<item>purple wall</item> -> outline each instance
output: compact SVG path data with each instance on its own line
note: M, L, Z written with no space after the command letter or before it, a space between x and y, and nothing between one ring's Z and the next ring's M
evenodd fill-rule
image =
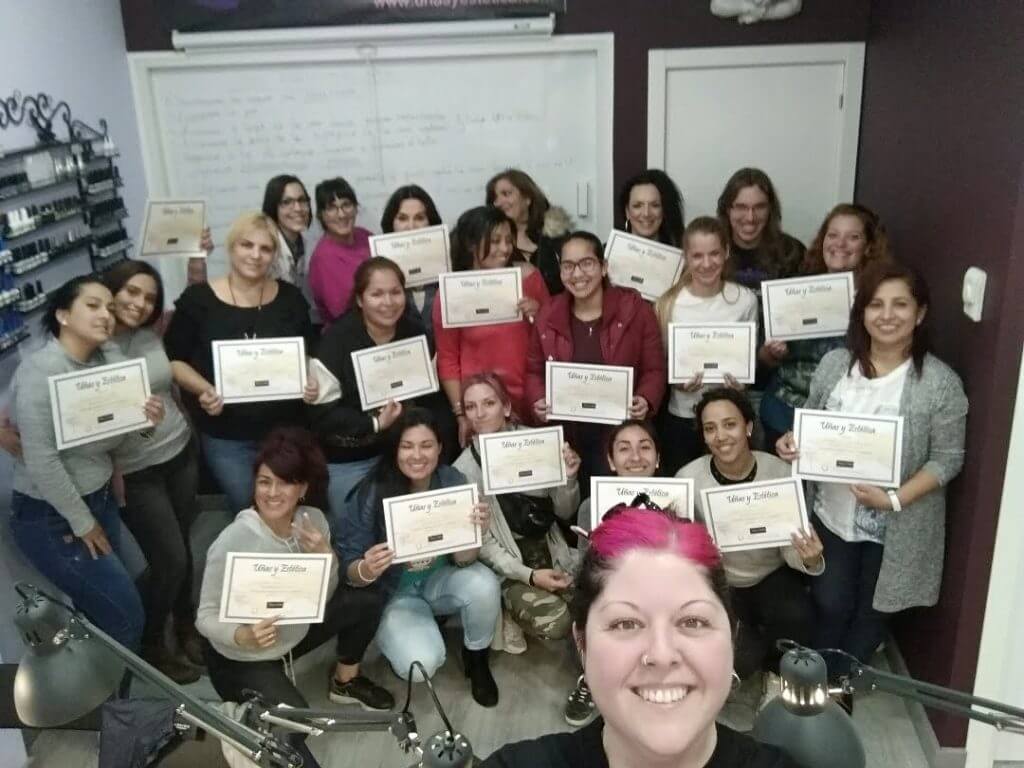
M953 0L874 0L868 40L856 199L880 212L890 229L898 257L922 269L932 290L931 324L936 353L962 374L970 401L966 468L949 489L948 547L941 601L936 608L911 612L897 623L898 642L914 676L969 692L973 688L994 538L1003 482L1024 327L1019 298L1024 282L1024 5L1018 0L995 0L980 5ZM972 264L989 272L983 321L977 325L962 315L960 297L963 273ZM965 744L967 721L935 713L931 720L944 747Z
M866 40L870 0L809 0L801 14L787 21L741 26L736 21L717 18L709 12L709 0L637 0L628 3L623 0L568 0L569 11L558 19L557 32L569 34L615 32L614 175L617 184L646 166L647 106L647 51L653 48L666 48L852 41ZM158 0L121 0L128 51L170 49L170 28L164 20Z

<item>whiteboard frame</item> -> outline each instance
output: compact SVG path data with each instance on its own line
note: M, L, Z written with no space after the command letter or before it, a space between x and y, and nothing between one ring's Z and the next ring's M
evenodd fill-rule
M339 63L412 59L438 59L471 56L483 57L538 54L577 53L596 53L596 139L597 153L593 197L596 232L609 231L613 224L614 35L610 33L581 35L558 35L542 39L502 39L492 37L460 42L364 45L326 49L321 48L269 47L242 51L200 52L185 51L128 53L128 61L145 176L150 197L170 197L167 162L157 130L157 110L150 82L154 71L252 65ZM252 208L258 208L260 190L255 190ZM521 166L528 171L530 158L524 158ZM576 211L575 204L565 200L562 204ZM481 179L481 191L487 179Z
M840 64L844 65L843 92L843 111L837 161L839 172L835 194L835 202L854 200L861 113L865 50L865 42L851 43L745 46L731 46L683 49L651 49L648 56L648 120L647 153L648 167L663 168L666 156L666 108L668 75L672 70L713 68L734 66L772 66L792 64ZM822 209L831 207L830 202Z

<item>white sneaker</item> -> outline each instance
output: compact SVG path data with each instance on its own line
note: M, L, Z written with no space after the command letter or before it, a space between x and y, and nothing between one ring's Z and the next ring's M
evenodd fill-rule
M527 644L525 635L522 629L512 618L506 611L503 616L502 625L502 634L503 650L512 655L518 655L524 653L527 649Z

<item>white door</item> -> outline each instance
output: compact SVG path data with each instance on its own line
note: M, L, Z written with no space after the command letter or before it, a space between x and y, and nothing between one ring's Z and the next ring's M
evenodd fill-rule
M748 166L763 169L773 181L782 202L783 229L808 244L825 214L835 203L853 200L863 70L864 44L849 44L702 48L679 50L652 50L649 55L648 165L666 170L679 185L685 198L687 221L698 215L715 213L717 200L728 178L739 168Z

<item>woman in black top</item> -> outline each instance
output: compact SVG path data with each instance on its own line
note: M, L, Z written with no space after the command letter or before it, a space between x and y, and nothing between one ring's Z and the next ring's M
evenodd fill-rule
M379 456L382 444L381 435L411 404L425 407L433 413L443 433L444 463L452 462L458 448L456 424L447 399L437 392L402 402L390 401L380 408L363 411L351 354L359 350L424 335L424 329L417 316L407 312L404 274L396 263L384 257L372 257L358 266L353 278L353 298L348 310L328 330L320 341L318 359L340 383L341 397L328 403L308 406L309 420L328 460L329 483L328 496L331 524L334 531L348 493L369 471ZM435 348L428 338L428 346L432 357Z
M733 676L732 620L728 607L727 587L719 554L704 526L677 518L672 512L622 507L611 510L590 535L590 544L578 576L572 608L573 631L593 698L602 717L582 730L506 745L482 763L489 768L624 768L634 766L685 768L797 768L782 752L714 722L729 693Z
M212 342L217 340L262 339L299 336L305 338L307 355L314 340L307 302L295 285L273 277L270 270L278 249L277 227L272 220L261 213L242 214L233 224L226 239L230 261L228 275L188 287L176 302L176 309L164 338L175 382L192 397L193 412L206 462L234 512L249 506L252 499L252 467L260 440L273 426L302 424L302 404L298 399L226 405L214 386ZM317 398L316 384L309 383L303 397L311 402Z

